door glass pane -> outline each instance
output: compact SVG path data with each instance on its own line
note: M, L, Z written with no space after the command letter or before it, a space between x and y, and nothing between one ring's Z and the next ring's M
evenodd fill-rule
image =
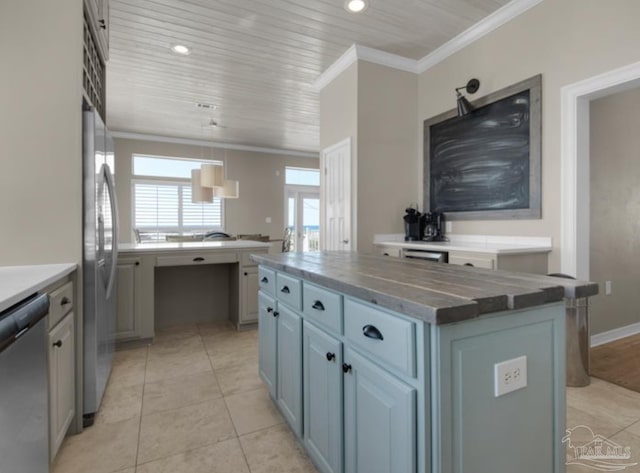
M304 236L303 247L302 251L319 251L319 221L320 217L319 210L319 198L315 197L302 197L302 223Z

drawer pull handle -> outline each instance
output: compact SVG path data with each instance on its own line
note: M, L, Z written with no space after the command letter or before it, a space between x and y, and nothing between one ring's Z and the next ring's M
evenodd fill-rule
M274 317L278 317L279 316L279 312L278 311L274 311L273 314Z
M464 266L473 267L475 266L471 263L464 263Z
M287 287L286 285L281 288L281 292L285 294L290 294L290 290L288 286Z
M205 260L203 257L197 257L192 259L194 260L192 261L197 262L201 262Z
M376 327L372 325L365 325L362 330L363 330L363 334L364 336L372 339L376 339L381 341L385 339L384 338L382 334L377 327Z
M269 281L267 277L261 277L263 278L259 281L264 284L268 284Z
M268 313L274 312L272 311L275 310L271 307L267 307L267 309L266 309Z
M323 311L325 310L325 308L321 301L317 300L313 302L312 308L316 310Z
M336 356L335 353L327 352L326 357L328 361L334 361Z
M350 364L344 363L343 362L342 369L344 374L348 373L352 371L352 367Z
M61 340L59 340L54 343L53 342L53 346L58 347L58 348L62 347L63 344Z
M66 297L63 297L60 303L61 306L64 306L71 303L70 299L65 296Z

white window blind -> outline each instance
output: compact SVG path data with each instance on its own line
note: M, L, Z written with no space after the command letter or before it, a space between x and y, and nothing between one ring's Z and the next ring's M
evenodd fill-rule
M134 226L138 231L156 233L159 238L168 233L178 233L182 234L209 231L218 231L223 229L223 208L221 199L216 199L211 203L191 203L191 187L189 182L167 182L141 181L135 180L133 184L134 216Z

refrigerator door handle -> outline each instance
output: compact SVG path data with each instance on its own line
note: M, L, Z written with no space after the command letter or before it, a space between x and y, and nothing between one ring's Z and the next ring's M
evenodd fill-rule
M106 290L106 299L110 298L115 281L117 268L118 246L119 223L117 202L115 195L115 187L112 175L109 167L105 163L102 167L105 181L108 191L110 203L113 229L112 236L112 253L110 274Z

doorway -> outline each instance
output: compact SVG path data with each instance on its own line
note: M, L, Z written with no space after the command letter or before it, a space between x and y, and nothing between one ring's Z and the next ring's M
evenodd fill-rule
M292 236L291 239L290 251L318 251L320 246L320 191L309 186L286 186L285 190L286 206L286 217L287 227L290 231Z

